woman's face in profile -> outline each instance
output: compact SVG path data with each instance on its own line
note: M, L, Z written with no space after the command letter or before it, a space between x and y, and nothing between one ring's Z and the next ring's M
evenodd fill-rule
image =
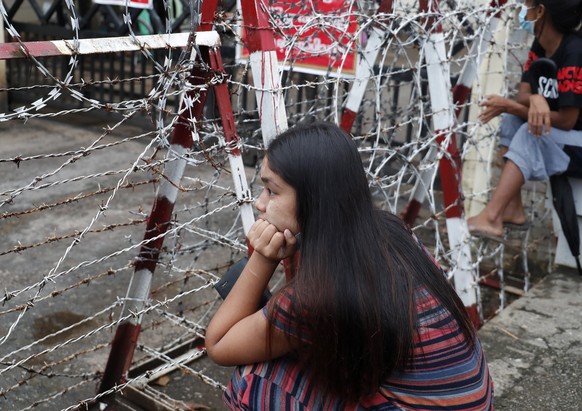
M296 199L296 192L294 188L288 184L278 175L273 172L269 167L268 157L265 157L262 164L260 176L264 186L262 191L254 204L259 213L258 218L265 220L272 224L281 232L288 228L294 236L299 233L300 229L297 222Z

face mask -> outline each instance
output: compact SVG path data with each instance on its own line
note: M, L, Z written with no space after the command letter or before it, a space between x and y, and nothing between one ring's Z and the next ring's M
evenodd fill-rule
M535 23L536 20L531 20L533 21L526 20L526 16L529 9L525 4L522 4L522 6L520 12L518 16L520 27L527 32L532 35L535 35L534 29Z

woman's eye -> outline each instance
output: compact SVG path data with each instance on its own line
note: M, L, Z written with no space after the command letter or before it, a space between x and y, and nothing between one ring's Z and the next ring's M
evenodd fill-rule
M265 186L263 186L263 191L266 192L267 192L268 196L271 196L275 194L272 190Z

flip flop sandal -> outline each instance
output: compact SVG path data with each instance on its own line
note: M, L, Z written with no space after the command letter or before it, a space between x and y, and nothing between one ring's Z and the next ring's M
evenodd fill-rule
M506 228L512 230L521 231L525 231L529 230L531 225L530 222L526 221L525 223L519 224L514 223L506 222L503 223L505 229Z
M471 235L478 238L486 239L494 241L501 243L504 243L505 239L501 236L494 235L494 234L483 231L470 226L469 227L469 231L470 235Z

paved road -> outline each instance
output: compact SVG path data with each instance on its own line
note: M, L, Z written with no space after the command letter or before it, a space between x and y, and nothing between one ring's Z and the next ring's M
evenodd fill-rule
M573 270L566 268L559 268L557 272L551 274L534 287L529 293L512 304L484 326L480 331L480 337L484 345L495 385L496 410L537 411L547 410L574 411L582 410L582 278Z
M119 307L113 307L126 294L138 250L136 246L143 238L145 229L144 221L152 206L157 185L146 182L157 176L151 170L133 171L134 163L141 167L153 158L155 150L148 147L153 136L136 137L143 133L143 129L125 126L102 138L104 122L85 118L80 122L67 118L65 122L31 119L25 124L15 121L0 124L0 282L0 299L8 292L16 295L0 305L0 410L20 410L38 401L34 409L51 411L69 406L94 395L109 352L107 344L112 340L116 327L110 325L120 317ZM144 347L159 347L170 342L190 337L195 329L194 322L203 325L218 296L209 285L210 273L221 274L217 267L227 264L238 255L230 247L218 245L188 230L203 229L209 232L235 230L241 225L234 223L237 207L233 206L212 216L186 226L175 236L164 243L168 246L152 282L153 302L173 298L181 292L191 292L145 316L135 358L144 358ZM190 221L200 215L234 201L227 188L232 185L232 176L215 177L215 170L202 161L200 165L188 167L184 193L180 197L173 217L180 222ZM175 398L220 408L220 390L202 383L195 377L180 371L171 376L170 383L159 387L178 390ZM193 365L193 369L222 382L228 379L222 372L204 361ZM162 309L193 322L177 326L160 314ZM71 161L75 154L94 143L102 147ZM115 195L113 189L127 173L126 180ZM80 321L84 322L65 332L59 331ZM199 181L216 183L216 189L206 186ZM165 151L160 149L155 158L164 159ZM80 238L79 233L88 227L90 231ZM6 161L20 156L23 161ZM56 331L60 334L44 340Z

